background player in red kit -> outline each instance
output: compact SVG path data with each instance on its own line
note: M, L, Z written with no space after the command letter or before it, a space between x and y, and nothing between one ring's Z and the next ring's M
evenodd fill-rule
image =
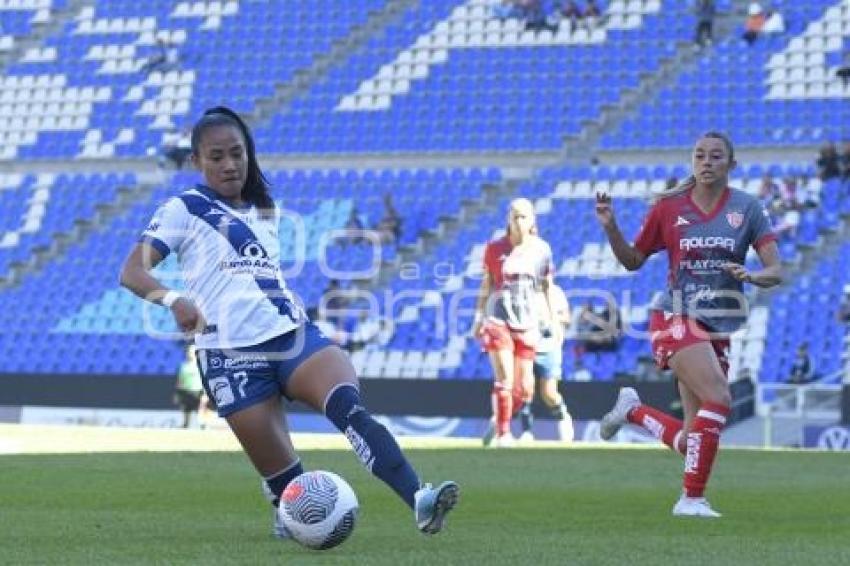
M668 290L653 301L650 323L651 343L656 362L662 368L671 368L677 377L684 410L684 422L643 404L634 389L622 388L614 407L602 420L600 434L605 440L613 437L622 425L628 422L645 428L674 450L685 455L683 494L673 509L673 515L719 517L704 498L704 492L719 444L720 431L725 424L731 401L727 380L729 335L746 321L746 298L741 294L743 281L762 287L771 287L781 283L781 269L777 246L766 211L755 197L728 187L728 173L735 165L732 143L725 135L709 131L698 140L692 154L693 175L676 189L664 194L649 212L633 247L627 243L617 225L610 196L597 193L596 215L606 234L616 257L629 270L638 270L650 254L666 249L669 257ZM743 266L750 245L755 248L764 267L761 271L748 272Z
M552 286L552 253L549 245L536 235L534 207L528 199L520 198L511 202L506 235L487 244L484 260L484 273L477 303L473 332L489 355L495 378L492 396L495 420L496 446L511 444L510 421L516 407L533 399L534 384L533 367L536 345L539 338L539 322L538 294L543 292L551 311L550 291ZM515 388L515 383L520 383L523 387Z

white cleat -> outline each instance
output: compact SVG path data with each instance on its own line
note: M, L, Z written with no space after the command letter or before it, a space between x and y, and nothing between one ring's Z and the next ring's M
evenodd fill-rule
M414 512L417 528L425 534L436 534L441 531L446 516L457 504L459 497L459 487L455 482L447 481L439 485L435 490L430 483L423 485L414 495Z
M511 433L506 433L506 434L498 436L493 440L492 446L496 448L510 448L516 446L516 440Z
M519 444L529 444L533 443L535 439L533 433L529 430L522 433L517 440Z
M571 415L569 413L565 414L565 418L557 422L557 431L560 442L571 443L574 439L574 427Z
M622 426L627 423L627 416L630 411L641 404L640 399L635 389L629 387L625 387L620 389L617 400L613 408L609 412L605 414L601 420L599 433L602 440L609 440L614 437Z
M721 518L721 514L713 510L707 500L703 497L688 497L683 494L673 508L672 513L675 516L684 516L710 518Z

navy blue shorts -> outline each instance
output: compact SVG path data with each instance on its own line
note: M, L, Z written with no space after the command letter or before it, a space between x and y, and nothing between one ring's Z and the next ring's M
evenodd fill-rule
M334 344L313 324L309 322L295 330L278 336L259 344L240 348L220 349L204 349L197 352L204 387L209 397L214 403L220 417L224 417L278 395L284 395L288 379L301 364L316 352Z

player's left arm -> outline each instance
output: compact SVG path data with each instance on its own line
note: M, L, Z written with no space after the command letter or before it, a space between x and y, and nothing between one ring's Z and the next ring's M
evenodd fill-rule
M763 267L761 270L749 272L744 266L737 264L731 264L727 265L726 269L733 277L739 281L747 282L762 288L768 288L781 284L783 280L782 267L777 244L775 240L770 240L757 247L757 251Z

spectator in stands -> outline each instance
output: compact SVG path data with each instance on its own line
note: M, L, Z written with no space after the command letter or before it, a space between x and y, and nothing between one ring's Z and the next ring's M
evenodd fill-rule
M403 220L393 204L391 193L386 193L383 198L384 210L384 215L374 229L378 232L379 239L381 243L390 244L397 244L400 238L401 234Z
M200 372L197 364L195 346L189 344L185 349L185 358L179 367L173 401L181 410L183 417L182 428L189 428L192 423L192 417L197 415L197 426L205 429L206 423L207 399L203 389Z
M762 31L764 34L777 33L784 33L785 29L785 23L783 15L777 9L770 9L766 11L766 17Z
M158 161L160 167L164 167L169 161L177 170L182 169L186 161L191 154L191 132L187 129L180 130L173 128L163 134L163 143L161 151L161 155Z
M159 51L151 56L145 64L139 70L147 76L152 72L157 71L165 72L179 68L180 62L180 56L179 51L176 45L160 37L157 41L156 45Z
M772 217L776 219L774 223L774 233L779 237L786 236L792 239L796 237L801 218L799 210L792 206L787 206L783 201L781 197L777 196L774 200L773 206Z
M845 88L850 84L850 49L844 53L843 60L842 64L838 68L836 72L836 76L842 80L842 83Z
M583 19L586 27L590 30L603 23L602 13L598 5L596 0L588 0L586 4Z
M697 0L695 7L697 22L695 37L695 43L697 47L704 47L713 43L713 25L716 12L715 0Z
M543 30L547 30L553 32L557 32L558 25L549 19L547 12L544 8L542 0L519 0L519 4L522 10L523 18L526 23L525 28L526 30L538 32Z
M341 287L339 280L335 279L330 279L321 296L321 300L318 309L322 317L338 328L343 325L347 312L347 307L349 306L348 295L345 290Z
M566 0L560 7L559 11L561 19L569 22L570 32L573 33L583 18L583 13L574 0Z
M578 352L605 352L614 351L618 348L621 334L621 321L617 309L612 309L607 303L601 312L597 313L589 301L584 306L579 316L577 331L580 348Z
M745 22L745 31L742 38L751 46L762 32L766 19L766 15L761 5L757 2L751 2L748 8L748 15Z
M353 206L344 226L345 233L337 237L336 241L344 247L348 244L353 244L355 245L369 241L364 236L365 228L357 208Z
M514 18L522 18L522 12L518 4L518 0L502 0L492 5L492 12L494 17L502 20Z
M810 382L814 376L813 364L812 364L808 349L808 342L803 341L798 347L795 358L792 364L791 373L789 377L789 383L801 384Z
M834 142L827 142L821 147L816 164L817 172L820 179L824 182L840 176L841 172L838 153Z
M759 188L758 195L759 199L766 208L769 208L780 194L779 187L774 181L772 176L770 173L766 173L763 177Z
M276 508L287 485L304 471L287 426L283 397L306 404L322 414L349 439L357 454L369 471L391 488L414 514L416 528L425 534L435 534L441 530L446 514L456 505L459 488L455 482L444 482L436 488L422 482L390 432L370 415L361 398L358 378L348 356L309 321L281 276L277 208L257 159L253 138L245 122L229 108L218 107L207 110L192 130L192 160L202 174L204 183L175 196L162 205L123 265L120 282L144 300L169 308L179 329L195 338L204 386L261 477L261 487ZM167 288L150 273L173 250L184 274L186 293ZM292 538L274 508L274 534L280 538Z
M838 159L839 163L839 168L842 179L846 182L846 181L850 180L850 140L844 142L843 150Z

